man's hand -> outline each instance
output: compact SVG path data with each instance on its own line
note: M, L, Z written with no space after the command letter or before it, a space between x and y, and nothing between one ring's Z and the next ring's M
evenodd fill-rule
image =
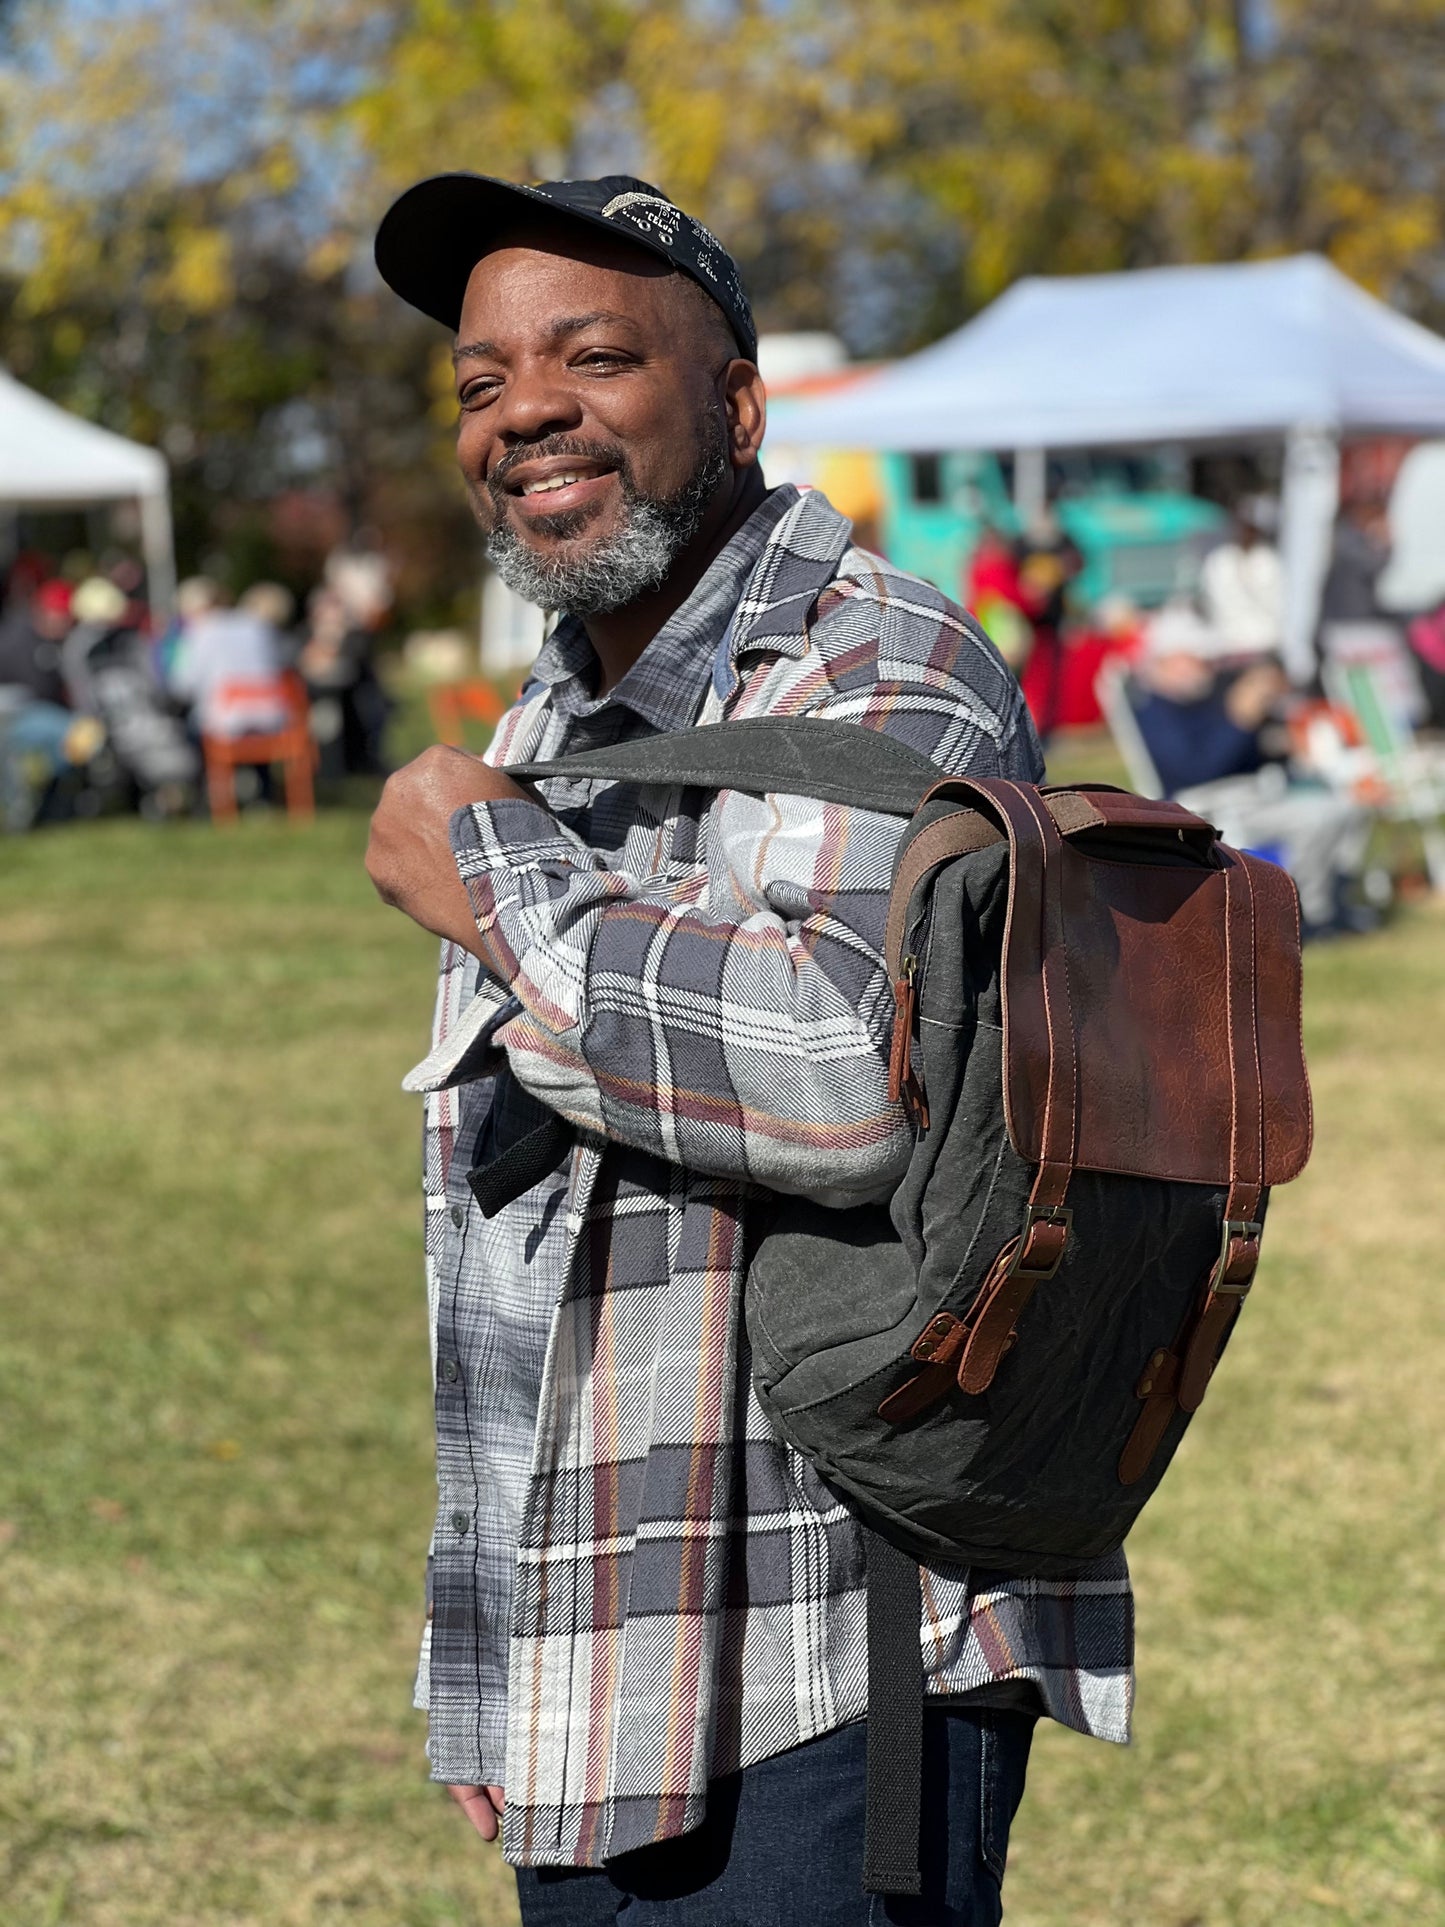
M509 777L462 750L434 745L388 779L372 819L365 866L380 897L426 929L476 952L479 940L466 891L457 872L450 847L448 825L455 810L469 803L528 797Z
M498 1836L501 1815L505 1806L504 1788L496 1785L483 1786L454 1784L448 1786L448 1792L461 1808L483 1840L491 1842Z
M1225 697L1226 714L1238 729L1252 732L1260 729L1276 705L1287 692L1289 685L1282 671L1274 664L1260 664L1247 669L1234 680Z

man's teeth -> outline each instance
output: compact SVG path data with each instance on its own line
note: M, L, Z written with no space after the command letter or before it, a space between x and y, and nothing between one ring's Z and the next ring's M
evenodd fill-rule
M524 484L521 491L524 497L538 493L557 490L587 478L579 473L568 473L553 476Z

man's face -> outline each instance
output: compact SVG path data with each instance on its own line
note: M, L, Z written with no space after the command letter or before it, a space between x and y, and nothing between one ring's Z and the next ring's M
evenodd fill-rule
M1213 682L1213 674L1208 664L1198 656L1179 649L1149 657L1145 666L1147 679L1150 686L1167 699L1179 703L1192 703L1202 700L1209 692Z
M621 606L665 577L672 559L727 502L731 478L724 376L733 357L726 337L677 277L645 254L600 238L502 246L478 263L467 286L456 348L457 391L461 409L457 458L496 566L522 594L582 613Z

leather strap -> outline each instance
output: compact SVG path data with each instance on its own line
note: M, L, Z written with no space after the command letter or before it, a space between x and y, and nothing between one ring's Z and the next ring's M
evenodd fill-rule
M941 864L1004 840L1004 833L988 818L966 807L942 818L912 836L901 851L892 887L883 949L891 977L896 980L901 975L909 909L920 883Z
M915 1896L921 1892L922 1731L923 1689L920 1631L922 1614L921 1581L917 1561L869 1529L864 1534L867 1576L868 1703L864 1861L864 1889L875 1894Z
M1021 1239L1015 1238L1002 1249L980 1289L969 1320L969 1336L959 1361L957 1378L960 1389L973 1396L988 1390L1013 1336L1016 1322L1038 1286L1053 1270L1019 1269Z
M1255 970L1256 954L1254 859L1230 851L1225 878L1226 1020L1231 1084L1230 1178L1224 1209L1220 1252L1173 1348L1154 1353L1135 1391L1145 1402L1119 1460L1118 1477L1129 1485L1145 1474L1176 1411L1192 1414L1200 1406L1226 1341L1252 1283L1260 1255L1261 1228L1258 1217L1264 1190L1264 1101Z
M1183 1356L1177 1397L1180 1408L1191 1413L1198 1409L1228 1333L1236 1319L1257 1267L1260 1245L1258 1213L1263 1193L1264 1114L1255 977L1255 904L1250 859L1232 854L1225 880L1226 995L1231 1081L1231 1121L1230 1182L1225 1208L1221 1250Z
M967 1325L952 1313L944 1311L934 1316L911 1348L911 1356L923 1368L883 1400L877 1414L890 1424L902 1423L926 1409L946 1392L955 1376L956 1361L967 1336Z
M1042 1157L1029 1204L1062 1208L1072 1172L1077 1146L1078 1106L1077 1042L1068 979L1067 929L1064 898L1065 867L1059 831L1038 793L1011 783L1003 786L1017 799L1037 828L1043 886L1042 909L1041 971L1049 1045L1049 1069L1041 1143ZM1019 1266L1029 1270L1041 1262L1056 1264L1065 1240L1056 1225L1038 1221L1027 1231Z
M1178 1407L1176 1394L1180 1361L1177 1351L1158 1349L1152 1356L1136 1388L1136 1394L1145 1402L1120 1458L1118 1473L1121 1484L1132 1484L1146 1472Z
M1208 856L1218 839L1218 833L1208 822L1175 802L1141 797L1106 786L1073 786L1041 789L1040 794L1062 835L1070 836L1100 829L1160 831L1191 845L1201 856Z
M884 952L894 987L895 1008L890 1052L889 1101L903 1100L920 1131L929 1129L927 1098L912 1067L911 1056L916 1003L915 978L916 958L905 963L904 946L908 939L907 920L913 897L920 884L941 864L1004 839L1002 831L980 813L962 808L925 827L904 845L894 876L885 935Z
M1036 1288L1058 1270L1072 1223L1065 1203L1077 1148L1078 1102L1077 1043L1069 988L1063 851L1058 827L1038 791L1003 778L949 779L935 786L930 795L975 793L1002 822L1010 844L1010 890L1003 945L1005 1064L1009 1062L1008 1032L1016 987L1029 997L1040 996L1049 1056L1039 1163L1019 1238L999 1252L969 1319L970 1332L957 1372L960 1389L975 1395L987 1390L1009 1345L1017 1321Z

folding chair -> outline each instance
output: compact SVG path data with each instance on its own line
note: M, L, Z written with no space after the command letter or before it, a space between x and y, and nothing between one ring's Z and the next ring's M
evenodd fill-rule
M1364 741L1375 759L1383 786L1381 809L1393 820L1415 823L1420 832L1428 875L1434 890L1445 894L1445 771L1418 741L1407 709L1391 696L1392 686L1376 661L1362 657L1337 656L1324 662L1321 678L1328 696L1355 718Z
M1274 764L1253 773L1216 779L1181 790L1175 799L1215 824L1226 842L1270 857L1296 874L1299 859L1291 833L1280 834L1278 829L1261 834L1262 825L1279 824L1279 807L1291 792L1285 770ZM1100 706L1133 785L1141 794L1162 798L1165 791L1135 715L1136 686L1126 664L1115 659L1102 665L1095 686ZM1364 870L1367 843L1362 838L1353 874L1370 893ZM1352 798L1368 810L1374 803ZM1335 790L1341 798L1350 793L1348 788Z
M436 685L428 693L428 706L433 728L439 742L457 748L464 747L465 726L468 722L495 726L505 712L506 705L491 684L479 678L466 681Z
M211 819L218 823L235 821L238 813L235 780L236 767L282 765L288 816L308 820L315 816L313 774L319 755L309 727L309 702L304 681L292 670L273 680L227 682L218 692L218 705L265 706L280 702L289 720L278 730L228 737L201 735Z
M1118 656L1105 659L1095 679L1095 693L1110 733L1123 760L1132 786L1140 795L1157 799L1164 798L1164 787L1138 724L1130 696L1131 681L1128 664Z

